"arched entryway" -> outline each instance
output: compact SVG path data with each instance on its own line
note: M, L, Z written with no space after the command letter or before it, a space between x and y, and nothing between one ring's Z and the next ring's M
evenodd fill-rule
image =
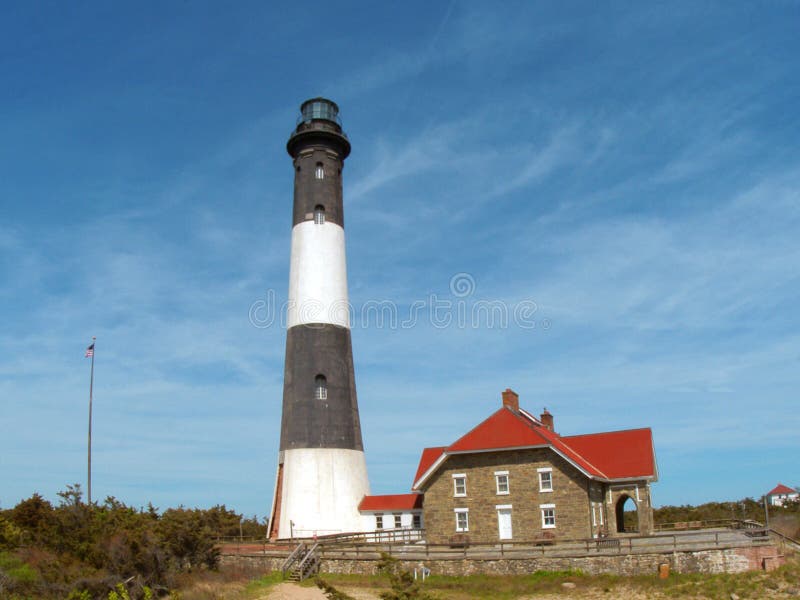
M638 507L634 499L627 494L623 494L618 498L615 509L617 533L635 533L639 531L639 522Z

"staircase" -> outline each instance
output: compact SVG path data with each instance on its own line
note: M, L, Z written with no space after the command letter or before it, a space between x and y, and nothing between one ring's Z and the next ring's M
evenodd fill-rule
M315 543L310 546L302 541L292 552L287 558L282 567L282 571L284 579L297 582L301 581L318 572L319 568L320 558L318 553L319 543Z

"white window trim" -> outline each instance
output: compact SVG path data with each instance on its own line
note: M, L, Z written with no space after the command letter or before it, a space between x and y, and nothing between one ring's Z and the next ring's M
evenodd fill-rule
M595 527L599 526L603 526L603 502L592 502L592 526Z
M511 504L505 504L503 505L496 505L496 510L504 510L508 509L509 510L513 508L513 505Z
M554 470L550 467L545 468L538 468L537 472L539 475L538 480L539 478L539 493L549 493L553 492L553 482L552 471ZM550 489L544 489L542 485L543 482L541 473L550 473Z
M494 473L496 482L496 495L510 495L510 479L508 471L498 471ZM501 491L499 485L500 477L505 476L506 480L506 491Z
M462 473L458 474L452 474L454 489L453 487L454 497L467 497L467 487L466 474ZM464 493L458 493L456 484L456 480L463 477L464 483Z
M555 529L556 525L555 523L551 525L545 523L545 510L553 510L553 514L554 522L556 517L555 514L555 504L541 504L540 509L542 524L542 529Z
M456 522L455 521L456 532L469 532L469 516L468 518L469 508L455 508L454 510ZM466 527L462 529L459 528L458 515L461 514L466 514Z

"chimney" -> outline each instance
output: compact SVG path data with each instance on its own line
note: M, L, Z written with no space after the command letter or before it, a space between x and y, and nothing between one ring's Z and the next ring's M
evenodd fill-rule
M545 408L544 409L540 416L540 420L545 427L550 431L554 431L554 419L552 414Z
M509 388L506 388L506 390L502 392L502 405L510 410L515 413L519 413L519 398L518 394L513 391Z

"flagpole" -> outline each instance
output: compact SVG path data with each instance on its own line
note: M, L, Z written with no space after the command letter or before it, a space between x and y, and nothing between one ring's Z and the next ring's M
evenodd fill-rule
M87 497L89 506L91 506L92 501L91 488L91 451L92 445L91 441L92 427L92 411L93 389L94 354L96 336L92 336L92 343L91 367L90 376L89 404L88 421L88 463L87 468L88 474Z

